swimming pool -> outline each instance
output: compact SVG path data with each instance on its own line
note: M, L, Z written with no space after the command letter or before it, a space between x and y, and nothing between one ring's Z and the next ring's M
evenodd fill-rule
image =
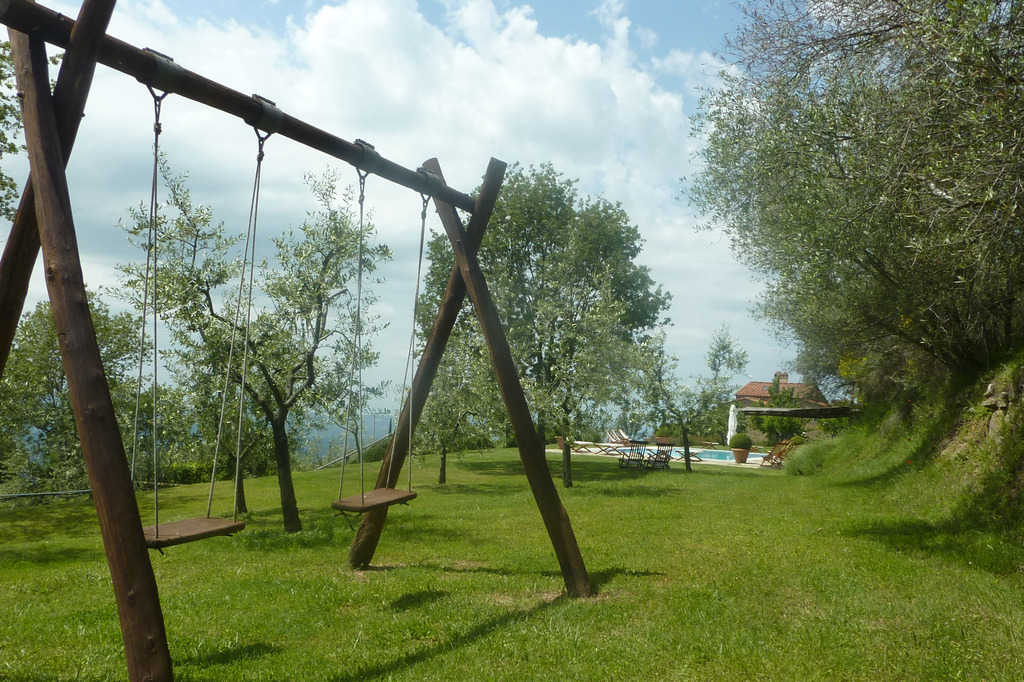
M699 457L703 460L728 461L733 462L734 458L731 450L704 450L695 448L691 448L691 458ZM671 455L673 459L683 460L684 455L683 448L674 447ZM751 452L748 456L748 462L756 462L763 458L763 454ZM615 452L622 454L628 453L628 448L615 448ZM648 451L653 451L653 446L651 446Z
M733 461L734 459L731 450L703 450L691 449L691 455L695 455L705 460L710 460ZM751 452L748 458L748 462L755 459L760 459L763 455ZM673 457L683 458L683 454L682 450L677 448L673 450Z

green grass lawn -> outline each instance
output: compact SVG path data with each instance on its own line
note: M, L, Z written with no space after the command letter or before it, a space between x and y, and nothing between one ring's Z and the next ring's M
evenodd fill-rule
M435 486L437 460L416 461L418 500L392 510L371 571L353 572L345 561L353 531L328 508L338 485L337 471L297 473L296 487L306 531L291 536L281 533L275 478L247 481L247 530L235 536L185 545L152 555L177 678L181 680L611 680L693 679L698 680L822 680L1021 679L1024 675L1024 577L1018 548L992 544L990 562L936 539L936 499L910 497L905 477L898 484L874 478L807 476L698 464L689 476L677 465L667 472L620 471L612 458L575 456L573 489L559 488L598 595L577 601L564 597L561 574L515 452L504 450L449 459L449 484ZM0 507L0 680L124 679L125 666L113 594L91 502L85 499L29 508ZM205 513L205 487L187 486L161 492L161 517L164 521ZM214 509L228 510L229 484L223 484ZM151 500L143 494L139 501L150 524ZM559 476L559 457L548 455L554 475Z

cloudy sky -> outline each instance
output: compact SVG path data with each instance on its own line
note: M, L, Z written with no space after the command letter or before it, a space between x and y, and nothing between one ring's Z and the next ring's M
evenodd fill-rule
M579 191L622 203L646 242L640 259L673 297L669 343L685 378L703 372L708 337L723 322L750 355L749 378L768 379L793 356L748 312L760 286L731 256L728 241L718 232L695 232L699 217L680 194L680 178L694 175L699 141L690 136L690 118L696 111L701 87L713 86L723 64L713 54L740 18L727 0L680 2L601 0L428 0L268 1L244 0L120 0L109 33L136 46L157 49L187 68L239 91L264 95L290 114L347 140L366 139L384 156L411 169L430 157L438 157L450 185L471 194L491 157L527 165L549 161L567 177L579 179ZM147 89L129 77L100 66L68 172L87 281L94 288L116 284L116 264L136 257L117 224L148 194L151 169L152 100ZM228 231L244 232L257 143L252 129L230 116L172 96L164 103L162 146L174 171L188 171L194 200L211 206ZM377 312L391 325L388 333L374 342L387 356L378 377L399 380L411 323L420 199L417 194L371 177L366 191L381 238L395 250ZM263 235L299 225L314 203L301 178L333 166L340 169L345 185L357 182L354 169L281 137L269 140L264 164L261 227ZM77 2L41 2L72 17L78 14ZM30 305L46 295L38 276L30 293ZM26 174L24 161L5 162L10 173ZM430 225L441 230L432 211Z

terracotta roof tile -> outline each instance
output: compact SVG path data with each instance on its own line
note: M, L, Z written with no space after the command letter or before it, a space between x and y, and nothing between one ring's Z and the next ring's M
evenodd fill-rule
M769 391L773 382L750 381L735 393L736 400L747 400L766 401L770 399ZM823 406L827 406L828 402L815 386L802 383L786 383L780 385L787 389L793 389L795 397L805 402Z

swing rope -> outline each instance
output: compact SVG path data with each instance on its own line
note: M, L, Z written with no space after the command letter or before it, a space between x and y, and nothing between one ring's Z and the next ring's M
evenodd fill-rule
M364 219L365 185L370 172L357 169L357 173L359 180L359 237L357 271L357 293L356 326L355 330L357 355L356 354L357 390L355 430L355 440L360 470L360 479L361 497L365 499L364 461L362 447L362 420L364 396L363 391L363 366L362 357L363 353L362 330L363 324L361 311L362 307L363 263L365 244L365 223Z
M154 526L143 529L147 546L162 551L163 547L231 533L244 528L244 524L237 519L238 501L237 497L240 468L241 419L248 355L244 353L241 381L239 432L236 445L235 492L234 518L229 521L225 519L211 519L212 500L220 445L222 441L226 400L241 304L245 283L245 269L248 262L249 276L248 307L245 324L245 344L248 351L248 331L251 315L256 224L263 145L270 134L263 135L256 129L259 146L256 175L240 283L224 387L222 394L217 440L211 476L211 486L206 517L176 521L165 525L167 532L161 536L159 509L159 425L158 362L159 358L158 329L159 316L158 297L159 203L158 193L162 104L171 90L167 89L160 92L151 85L147 85L154 102L154 120L153 169L151 185L147 253L140 339L140 353L132 454L132 477L135 481L137 453L139 449L142 382L145 359L146 319L151 307L153 320L152 393L153 410L152 415L154 505Z
M131 472L132 482L136 483L136 467L139 442L139 425L141 410L142 382L145 362L146 315L149 305L150 281L151 268L155 254L154 250L157 203L159 144L159 137L162 130L160 122L161 103L167 92L158 97L154 90L149 88L154 100L154 157L149 210L145 276L144 281L144 296L142 304L142 323L140 327L139 356L134 424Z
M408 489L411 493L412 485L412 447L414 434L411 395L411 379L413 359L415 353L416 327L425 240L427 210L430 200L430 195L421 194L422 205L421 214L421 227L415 290L413 305L412 322L407 360L403 379L402 394L409 406L410 412L408 423L409 427L408 446ZM388 480L391 479L394 456L394 452L389 462Z
M218 459L223 437L227 400L243 297L246 297L246 315L244 327L243 354L240 382L235 457L235 488L233 496L233 520L237 520L238 510L238 481L241 475L240 469L241 447L244 409L244 397L247 375L249 342L254 274L256 233L261 183L262 162L265 156L264 147L272 133L263 134L259 129L254 127L258 145L258 149L246 236L244 244L242 265L230 338L229 350L221 399L218 428L208 501L207 518L211 517ZM249 278L246 288L246 270L247 266Z
M133 439L131 473L132 480L136 483L136 468L140 437L139 427L141 412L142 382L145 360L146 318L152 303L153 329L152 440L154 495L154 521L157 532L159 528L158 441L158 331L157 278L158 219L159 147L162 125L160 120L163 102L168 95L168 90L159 94L151 85L147 87L153 99L154 113L154 123L153 164L148 221L147 252L142 309L142 322L140 326L139 357Z
M356 169L355 173L359 179L359 246L356 253L355 278L355 321L354 348L352 352L352 359L348 365L348 382L349 388L358 375L354 402L356 418L352 417L352 398L349 394L348 406L345 412L345 443L349 442L347 434L351 433L355 441L355 454L359 464L359 504L366 504L366 485L362 463L362 430L359 424L362 418L362 255L366 234L366 227L364 209L367 197L367 178L371 172ZM338 486L338 500L342 498L345 485L345 466L348 462L347 452L341 459L341 481Z
M363 352L362 337L362 284L366 229L365 218L365 183L369 172L356 167L359 181L359 237L357 275L356 316L354 340L353 364L349 365L349 388L358 374L355 391L350 392L346 431L350 430L355 436L356 450L360 467L360 493L347 498L342 497L348 456L343 456L339 499L332 503L332 507L340 511L344 515L351 513L363 513L397 504L404 504L417 496L412 490L411 460L409 470L409 492L386 487L376 488L368 494L365 489L364 461L362 438L362 416L364 393L362 369ZM420 256L418 269L413 318L413 335L410 341L410 348L415 349L415 325L425 239L426 207L430 198L422 195L423 207L421 214ZM390 485L394 456L393 448L388 465L386 484ZM357 140L368 154L375 154L372 145ZM411 360L407 358L405 380L407 386ZM355 425L352 412L353 392L356 405ZM409 440L411 453L412 430L410 422ZM396 434L392 434L392 449ZM404 385L402 393L407 393Z

